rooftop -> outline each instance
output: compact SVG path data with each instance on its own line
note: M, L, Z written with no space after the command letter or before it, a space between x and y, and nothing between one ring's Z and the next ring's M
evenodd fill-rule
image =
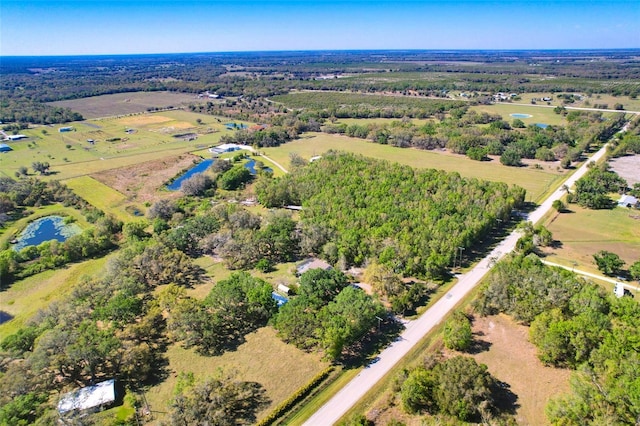
M63 395L58 404L58 412L62 414L75 410L84 410L115 402L115 380L111 379L92 386L81 388Z

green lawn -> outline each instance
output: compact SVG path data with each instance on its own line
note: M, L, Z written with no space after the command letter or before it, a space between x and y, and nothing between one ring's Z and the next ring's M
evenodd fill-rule
M227 352L220 356L207 357L196 354L193 350L187 350L177 345L171 345L167 352L171 374L164 382L149 389L145 395L156 417L153 424L159 424L164 418L163 414L168 411L167 403L172 398L178 372L193 372L196 378L201 379L214 374L218 368L235 369L242 380L258 382L263 386L270 401L269 406L260 413L259 417L267 414L272 409L309 381L314 376L330 364L320 359L320 353L307 353L283 342L276 336L275 330L270 327L264 327L246 336L246 342L239 346L237 350Z
M574 204L567 206L571 212L551 215L545 222L545 226L552 232L554 239L560 241L561 246L549 252L547 260L569 266L574 266L578 269L598 273L597 268L593 261L593 254L600 250L607 250L617 254L627 263L626 267L640 259L640 212L619 207L609 210L594 210L584 209Z
M108 186L88 176L83 176L71 179L64 182L76 194L92 205L108 214L112 214L119 219L125 222L134 219L134 216L125 210L127 199L124 195Z
M515 105L507 103L498 103L498 104L474 106L470 108L478 112L484 112L501 115L503 119L511 123L515 118L509 115L515 113L532 115L530 118L519 118L527 125L531 125L537 123L552 125L566 125L566 119L560 114L553 113L553 108L551 108L540 106L531 106Z
M497 161L481 162L471 160L464 156L447 154L439 152L400 148L368 142L357 138L319 133L308 133L298 140L273 148L263 148L264 153L287 168L290 166L289 155L293 151L308 159L332 149L352 152L370 157L397 162L417 168L434 168L449 171L455 171L466 177L505 182L509 184L518 184L527 190L527 200L534 201L540 200L544 194L558 182L563 175L559 173L523 167L517 168L504 166Z
M0 336L6 336L15 332L39 310L44 308L54 301L64 299L84 275L92 276L97 271L101 270L107 261L107 257L99 259L92 259L79 263L69 265L57 270L49 270L16 282L12 283L8 289L0 293L0 310L10 315L14 318L0 325Z
M231 132L223 127L227 119L185 111L177 110L163 112L141 114L117 118L98 119L67 124L75 131L59 133L58 129L63 126L39 126L21 131L28 139L10 143L14 150L0 156L0 175L13 177L19 167L24 166L30 169L33 162L49 162L52 174L45 178L61 180L148 161L202 149L218 144L222 135ZM197 139L190 141L175 138L173 134L194 133L198 134Z

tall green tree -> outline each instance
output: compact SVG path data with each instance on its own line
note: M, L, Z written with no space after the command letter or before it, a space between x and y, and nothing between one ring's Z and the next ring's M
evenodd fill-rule
M601 250L592 256L599 270L606 275L613 276L619 274L621 270L625 263L617 254L605 250Z
M443 337L445 346L449 349L460 351L464 351L468 350L472 342L472 334L471 323L468 317L463 312L457 311L448 320L445 324Z

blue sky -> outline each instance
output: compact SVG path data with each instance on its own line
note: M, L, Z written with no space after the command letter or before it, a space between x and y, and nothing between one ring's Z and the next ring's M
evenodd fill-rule
M500 0L430 1L270 1L212 1L114 0L110 1L0 0L0 55L59 55L282 50L365 49L554 49L577 48L640 48L640 0L579 1Z

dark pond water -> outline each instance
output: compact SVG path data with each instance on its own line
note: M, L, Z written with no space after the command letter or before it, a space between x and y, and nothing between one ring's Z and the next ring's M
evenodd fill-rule
M252 173L250 174L256 175L257 173L256 169L255 168L255 160L251 160L248 162L244 164L245 168L246 168ZM263 170L270 172L274 171L272 169L268 167L264 167Z
M214 159L208 159L201 162L196 165L174 180L171 184L167 185L167 188L174 191L179 190L183 182L187 179L195 175L203 172L207 170L209 166L213 163Z
M81 232L79 226L75 224L65 224L62 216L48 216L36 220L30 223L20 235L17 239L18 243L13 248L18 251L29 246L36 246L46 241L55 240L63 242L70 237Z

